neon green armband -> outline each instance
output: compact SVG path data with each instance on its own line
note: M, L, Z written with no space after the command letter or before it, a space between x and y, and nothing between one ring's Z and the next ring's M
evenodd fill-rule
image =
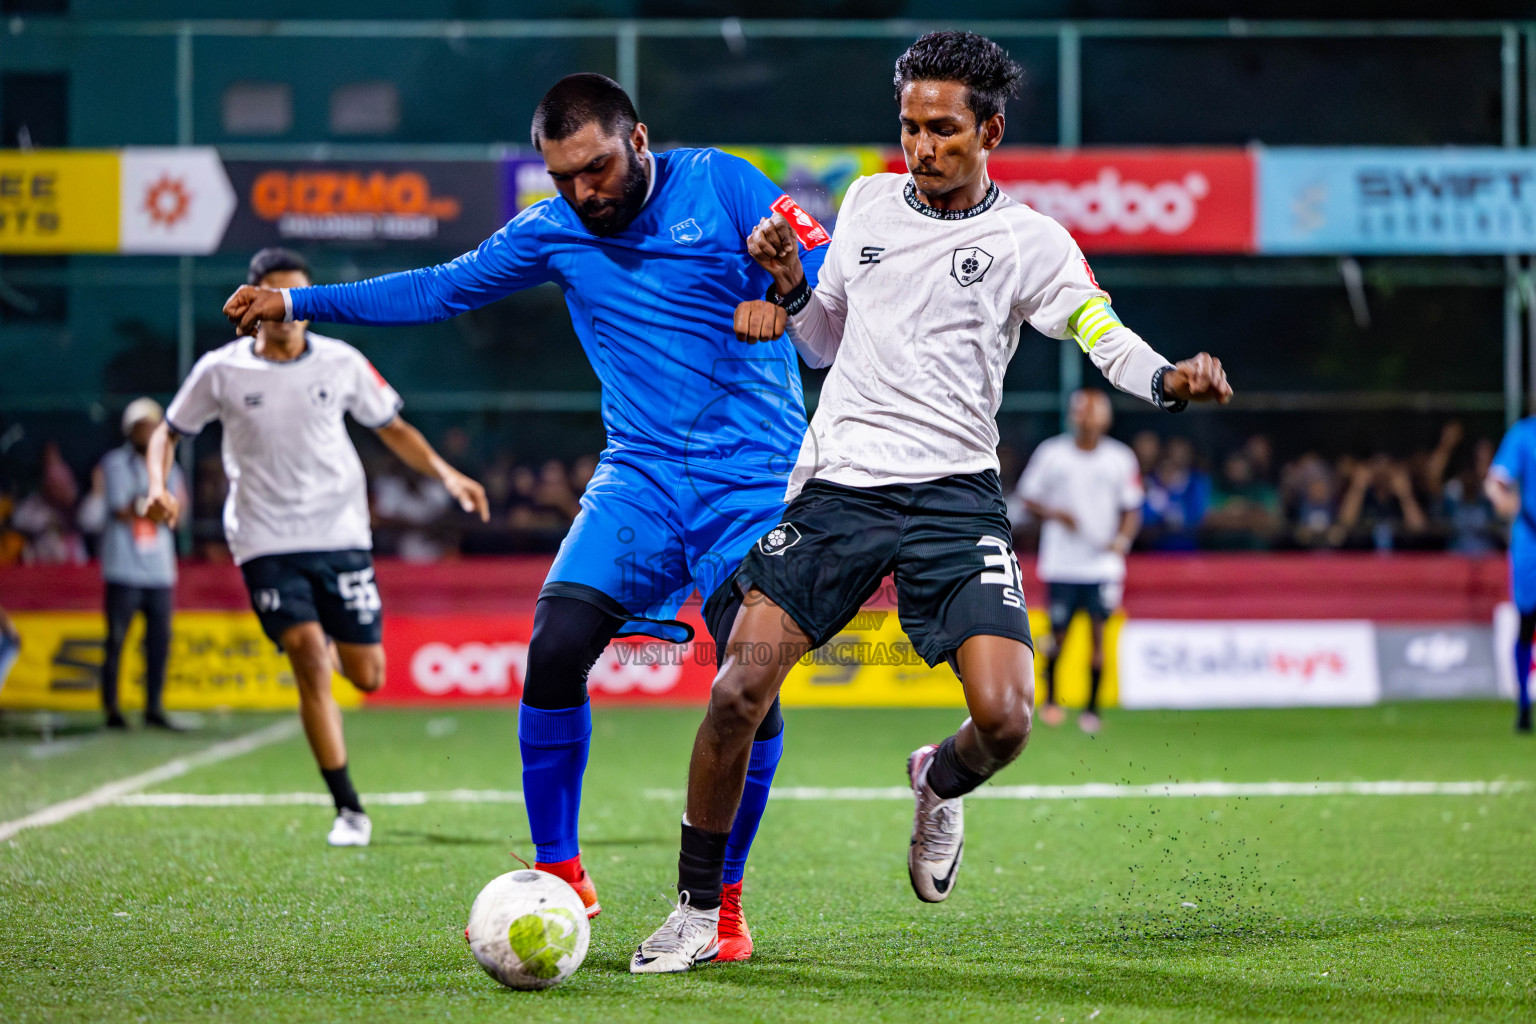
M1085 353L1089 352L1101 338L1113 328L1123 325L1110 307L1109 299L1102 297L1091 298L1077 309L1068 320L1069 334Z

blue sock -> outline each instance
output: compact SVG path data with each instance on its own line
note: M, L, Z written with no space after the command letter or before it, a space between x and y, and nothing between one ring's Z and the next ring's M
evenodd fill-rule
M783 753L783 730L768 740L754 741L742 798L726 847L723 878L723 883L732 884L742 880L749 851L766 808L773 779Z
M1531 704L1529 687L1532 653L1532 644L1517 642L1514 649L1518 710L1522 719L1529 714Z
M518 729L523 768L523 792L538 863L555 863L571 859L579 854L578 824L583 775L588 759L592 727L589 702L578 707L555 711L542 710L520 704Z

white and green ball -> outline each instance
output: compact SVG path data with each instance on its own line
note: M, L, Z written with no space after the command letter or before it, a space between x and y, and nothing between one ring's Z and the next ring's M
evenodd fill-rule
M465 934L474 955L486 972L504 985L517 990L547 989L561 983L580 967L588 951L591 931L581 897L562 879L542 871L528 869L505 873L488 883L473 902Z

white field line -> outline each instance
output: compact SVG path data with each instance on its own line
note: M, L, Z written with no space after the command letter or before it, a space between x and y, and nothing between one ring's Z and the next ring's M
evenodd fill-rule
M152 769L104 785L83 795L48 806L24 817L0 823L0 843L27 829L57 824L75 816L115 802L138 791L187 774L195 769L237 757L298 734L300 726L297 718L283 720L235 739L219 742L190 755L172 760Z
M120 806L182 807L282 806L293 805L332 806L332 799L324 792L294 792L290 793L256 794L135 793L126 795L113 802ZM478 804L523 803L523 794L518 791L456 789L436 792L417 791L363 794L361 798L366 805L407 806L434 803L463 803Z
M1436 782L1390 780L1386 781L1229 783L1225 782L1171 783L1138 786L1103 784L1067 786L986 786L969 795L974 799L1015 800L1043 800L1318 796L1341 795L1390 796L1439 795L1497 795L1526 789L1529 783L1513 780ZM261 794L125 793L109 801L116 806L170 807L330 806L331 798L317 791ZM363 794L364 804L386 806L410 806L441 803L482 804L523 803L523 795L520 791L455 789L447 791L412 791ZM891 801L912 799L911 789L899 786L870 788L779 787L772 791L772 799L798 801ZM645 799L675 801L685 797L681 789L647 789L642 792Z

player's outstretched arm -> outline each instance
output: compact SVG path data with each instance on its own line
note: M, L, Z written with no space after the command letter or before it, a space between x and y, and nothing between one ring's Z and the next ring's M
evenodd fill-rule
M147 518L174 528L179 516L179 501L177 495L169 488L170 468L175 455L176 439L167 422L163 421L154 430L147 445L146 464L148 483L142 513Z
M482 522L488 522L489 514L487 497L481 484L456 470L441 457L419 431L397 415L388 423L376 430L379 437L407 466L424 475L440 480L464 511L478 515Z

